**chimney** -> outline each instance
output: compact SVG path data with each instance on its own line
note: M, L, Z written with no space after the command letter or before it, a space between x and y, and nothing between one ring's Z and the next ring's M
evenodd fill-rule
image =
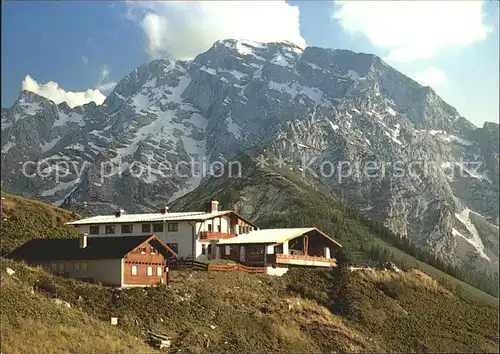
M125 210L122 208L118 209L115 213L115 217L119 217L125 214Z
M158 213L165 214L167 214L169 209L168 206L163 204L164 205L159 206L158 209Z
M217 212L219 207L219 202L215 200L211 200L210 205L210 212Z
M80 248L86 248L87 246L87 238L88 234L87 233L84 233L80 234Z

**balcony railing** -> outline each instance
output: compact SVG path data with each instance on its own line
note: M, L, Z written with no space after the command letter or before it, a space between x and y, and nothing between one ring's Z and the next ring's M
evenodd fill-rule
M234 233L215 232L209 231L203 231L201 232L200 233L200 239L203 240L211 240L228 239L236 236L236 234Z
M275 254L275 263L282 264L293 264L314 265L327 264L332 266L336 266L336 258L329 258L316 256L302 255L295 254L293 255L279 254Z

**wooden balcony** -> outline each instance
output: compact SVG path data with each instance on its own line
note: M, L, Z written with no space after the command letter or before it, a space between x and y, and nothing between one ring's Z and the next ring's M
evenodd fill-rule
M290 255L280 254L276 254L274 255L267 255L269 256L273 256L274 260L276 264L284 264L295 265L308 266L331 267L337 267L336 259L316 256L303 255L299 254ZM268 256L268 263L271 259Z
M236 236L236 234L234 233L215 232L207 231L203 231L201 232L200 233L200 239L203 240L211 240L228 239Z

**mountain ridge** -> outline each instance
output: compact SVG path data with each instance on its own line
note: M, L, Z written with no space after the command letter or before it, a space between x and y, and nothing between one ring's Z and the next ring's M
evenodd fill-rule
M130 211L150 211L158 203L171 202L196 188L215 171L200 174L192 164L204 160L219 168L244 150L269 151L284 158L286 166L307 179L318 173L326 184L367 216L380 220L394 232L454 263L470 263L494 273L498 262L498 251L493 247L498 241L498 156L498 125L487 123L478 129L429 88L424 87L391 67L377 56L349 51L314 47L299 48L291 44L225 40L217 43L191 61L160 59L145 64L128 73L117 85L101 106L90 104L69 110L65 105L26 101L2 112L2 188L65 206L86 204L89 212L109 213L118 206L127 205ZM376 165L377 176L366 175L366 166ZM168 175L163 169L168 162L176 173ZM401 164L404 174L396 175L395 166ZM25 166L30 178L19 172Z

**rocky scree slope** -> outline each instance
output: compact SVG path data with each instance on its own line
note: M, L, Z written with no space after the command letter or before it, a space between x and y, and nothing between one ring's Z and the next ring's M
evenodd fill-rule
M71 109L66 103L58 104L24 90L13 106L2 110L2 186L8 191L34 197L63 206L80 206L86 214L108 213L123 205L131 212L151 210L160 202L170 202L195 189L206 175L201 164L192 171L191 162L227 162L243 151L260 146L282 156L287 167L306 179L318 176L342 197L369 217L381 220L393 231L449 261L470 263L489 272L498 272L498 168L498 124L486 123L483 128L476 128L428 87L424 87L390 67L374 55L313 47L302 49L288 43L258 43L246 41L226 40L216 42L211 49L191 61L155 60L132 71L116 87L100 107L92 103ZM368 173L363 169L372 166Z

